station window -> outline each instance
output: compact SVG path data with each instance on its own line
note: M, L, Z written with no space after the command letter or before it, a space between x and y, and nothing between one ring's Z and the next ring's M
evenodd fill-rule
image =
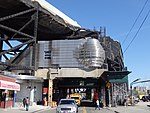
M45 55L44 54L45 58L46 59L51 59L51 51L44 51Z

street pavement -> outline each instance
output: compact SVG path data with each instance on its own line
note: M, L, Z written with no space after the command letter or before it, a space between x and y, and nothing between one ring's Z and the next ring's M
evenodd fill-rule
M98 113L96 112L101 113L150 113L150 102L140 102L134 106L130 106L124 107L126 106L109 107L104 108L99 111L100 110L94 110L94 108L91 108L85 107L86 110L84 112L83 107L79 108L81 109L80 112L87 113ZM50 111L47 113L51 112L52 113L55 111L55 108L52 108L49 106L33 105L35 106L30 106L29 109L29 111L26 111L25 108L21 107L16 107L4 109L0 108L0 113L39 113L37 112L41 113L45 111Z
M128 107L123 106L111 107L106 108L108 109L115 112L116 113L150 113L150 102L139 102L139 103L133 106L126 106Z

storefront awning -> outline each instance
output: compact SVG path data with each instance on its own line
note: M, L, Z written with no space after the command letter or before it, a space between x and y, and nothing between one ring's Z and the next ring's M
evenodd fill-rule
M130 71L106 71L102 74L107 75L108 78L111 79L121 79L125 77L126 76L132 72Z
M0 89L12 90L19 91L20 91L20 85L16 83L2 80L0 80Z

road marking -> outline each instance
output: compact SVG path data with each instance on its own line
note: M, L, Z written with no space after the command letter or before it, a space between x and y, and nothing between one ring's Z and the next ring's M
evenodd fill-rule
M83 107L83 113L88 113L86 111L86 107Z

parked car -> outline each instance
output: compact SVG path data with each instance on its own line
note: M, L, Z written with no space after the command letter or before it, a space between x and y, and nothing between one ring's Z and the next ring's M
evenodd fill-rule
M128 97L128 105L131 105L138 104L139 100L139 98L135 96L132 96L132 99L130 94Z
M56 113L78 113L78 107L75 101L75 99L61 99L58 104L57 108L56 109Z
M139 101L139 98L138 97L134 97L134 102L136 105Z
M150 101L150 97L148 96L143 96L142 99L143 102L147 102Z

